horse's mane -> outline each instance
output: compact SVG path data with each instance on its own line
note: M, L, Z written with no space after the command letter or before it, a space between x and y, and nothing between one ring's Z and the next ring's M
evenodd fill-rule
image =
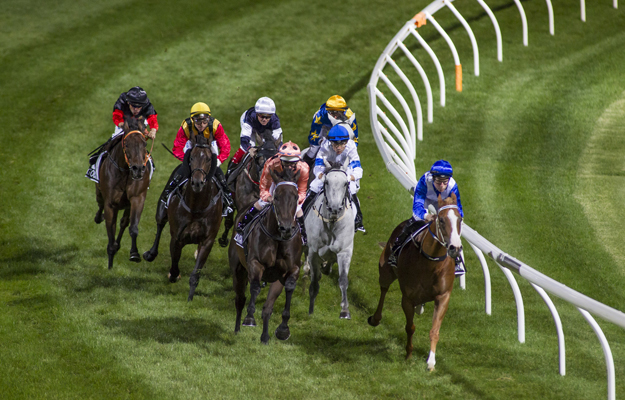
M332 170L341 170L342 168L342 163L338 162L327 161L330 165L328 168L327 165L324 171L323 170L324 175L331 171Z
M143 133L144 132L146 128L144 124L144 119L142 116L136 117L126 114L124 116L124 120L126 124L127 128L125 130L126 133L136 130L137 130Z

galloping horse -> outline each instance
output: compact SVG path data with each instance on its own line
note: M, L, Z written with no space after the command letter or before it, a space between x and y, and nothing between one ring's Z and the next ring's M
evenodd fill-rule
M379 279L381 294L377 310L367 321L373 326L379 325L385 296L392 282L398 278L402 294L402 307L406 317L406 325L405 329L407 334L406 359L410 358L413 350L412 339L415 329L413 322L415 307L434 300L433 324L430 333L430 352L427 361L428 370L433 371L435 364L435 355L441 324L448 307L455 276L455 259L463 249L460 237L462 219L458 209L456 195L443 200L438 196L438 214L433 222L411 240L401 252L398 258L396 271L388 263L392 244L403 228L404 222L395 228L379 260Z
M259 146L255 146L255 155L246 157L238 168L234 170L228 180L228 185L234 181L234 194L233 199L237 210L246 210L258 199L260 194L259 183L265 161L275 155L278 150L278 143L272 140L266 140ZM232 212L224 221L224 231L218 242L221 247L226 247L228 244L228 234L234 223ZM257 143L261 141L261 136L257 136Z
M210 142L202 135L193 135L191 139L189 166L192 172L188 182L179 195L172 195L167 211L170 228L171 239L170 243L171 267L168 275L170 282L175 282L181 277L178 265L183 247L188 244L198 244L198 251L195 266L189 280L190 288L188 300L192 300L199 281L200 272L204 265L211 251L221 223L223 205L220 191L212 178L215 172L217 159L211 151Z
M137 248L136 241L138 234L138 226L143 208L150 179L150 171L146 171L146 165L150 159L150 155L147 151L146 128L143 124L143 120L125 115L124 134L111 140L106 149L108 153L101 163L99 172L100 182L96 184L96 198L99 208L94 219L98 224L105 220L108 237L107 253L108 257L108 268L112 269L114 256L119 249L122 235L130 223L129 231L132 239L130 254L130 261L137 262L141 259ZM120 231L115 239L117 217L118 211L123 209L124 213L120 222Z
M353 250L354 230L354 220L349 198L349 180L346 173L349 160L347 159L343 165L330 163L325 160L326 170L323 177L323 191L319 195L308 213L305 221L308 234L308 263L311 273L309 314L313 313L315 300L319 290L319 281L321 277L321 265L325 262L328 267L337 261L339 268L339 284L342 296L340 318L351 319L347 297L348 275Z
M256 326L254 316L256 299L261 290L261 280L272 283L262 310L263 328L261 342L266 345L269 339L268 326L274 303L284 287L286 288L286 299L281 322L274 335L281 340L287 340L290 336L289 324L291 299L299 274L301 263L302 247L299 228L295 220L298 198L297 180L300 176L287 168L280 174L272 172L271 176L276 185L273 197L273 203L264 210L256 225L252 226L247 242L247 253L234 242L234 233L229 246L229 261L233 277L233 284L235 292L236 320L235 333L240 331L242 311L246 300L245 291L249 279L251 296L243 326ZM242 219L243 213L236 219Z

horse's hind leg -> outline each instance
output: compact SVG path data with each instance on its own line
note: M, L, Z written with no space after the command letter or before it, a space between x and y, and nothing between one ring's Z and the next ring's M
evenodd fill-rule
M274 333L276 337L281 340L287 340L290 336L290 331L288 326L288 322L290 318L290 310L292 295L295 289L296 285L296 279L294 275L290 275L287 279L285 283L285 292L286 296L285 307L282 314L282 323L278 327Z
M311 281L309 287L309 297L310 301L309 306L309 315L312 315L314 311L314 306L315 300L319 292L319 283L321 276L320 265L322 261L318 255L316 251L309 251L308 258L308 263L310 270L310 277Z
M105 206L104 211L108 240L107 250L108 258L108 268L112 270L114 256L119 249L119 244L115 240L116 223L117 219L118 210L111 208L113 207Z
M242 311L245 305L246 298L245 291L247 284L248 279L247 275L247 271L237 260L237 265L233 268L230 269L233 270L233 286L235 293L236 323L235 321L235 334L239 332L240 330Z
M98 184L96 184L95 187L96 195L96 199L98 206L98 210L94 218L94 222L99 225L103 220L103 216L104 202L102 194Z
M150 250L143 253L143 257L146 261L151 262L157 257L162 232L168 221L167 210L164 203L160 199L157 206L156 217L155 216L157 227L155 238L153 245Z
M348 280L348 276L350 265L352 253L351 251L340 252L337 258L337 260L339 267L339 285L341 292L342 298L341 303L341 307L340 318L347 319L352 319L349 310L349 305L347 296Z
M405 314L406 320L406 324L405 329L407 334L406 355L406 360L410 359L412 355L413 349L412 338L415 330L414 321L414 304L406 296L402 296L402 308Z
M427 367L429 371L433 371L435 368L435 356L437 344L439 340L439 333L442 322L448 308L451 292L447 292L435 299L435 306L433 316L433 321L432 328L430 332L430 343L431 347L427 363Z
M382 311L384 303L385 297L388 291L390 286L396 278L395 272L392 269L386 262L382 263L382 259L379 265L379 280L380 288L381 292L379 302L376 310L374 314L368 318L369 325L374 326L378 326L381 320L382 316Z
M208 240L200 247L197 255L195 267L190 277L189 281L190 289L188 299L188 301L192 301L194 294L199 282L201 269L202 269L210 253L214 243L214 239Z
M260 293L261 289L259 280L254 280L250 282L250 293L251 295L247 309L247 314L243 322L243 326L256 326L254 315L255 311L255 304L257 297Z

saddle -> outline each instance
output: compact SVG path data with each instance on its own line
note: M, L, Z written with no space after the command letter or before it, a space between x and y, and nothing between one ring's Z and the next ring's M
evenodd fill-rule
M400 255L404 248L408 243L413 242L415 243L416 247L420 249L420 244L418 240L416 239L418 235L420 235L425 230L429 228L430 224L429 223L420 227L414 232L407 237L400 245L397 254L397 258Z
M174 195L178 197L181 201L183 198L183 191L190 178L186 178L179 183L171 192L168 196L165 205L166 210L169 206L169 204ZM218 186L219 190L217 194L211 201L209 207L215 203L219 197L223 196L224 192L216 177L213 176L212 181ZM184 208L186 208L186 204L182 203ZM189 211L191 210L186 210Z

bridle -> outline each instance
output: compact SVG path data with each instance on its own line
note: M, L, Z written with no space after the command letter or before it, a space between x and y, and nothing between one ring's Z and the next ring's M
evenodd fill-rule
M312 206L319 218L326 222L334 223L339 221L344 218L347 212L348 208L348 198L349 184L349 180L347 180L344 195L342 201L345 205L344 211L341 216L334 218L328 218L324 217ZM326 187L328 174L332 172L342 172L347 178L347 172L341 169L332 169L325 174L326 178L324 182L323 190L323 196L322 207L324 204L326 209L329 209L329 202L327 196L327 192Z
M130 168L130 163L127 156L125 142L126 138L132 134L136 133L141 134L142 138L147 142L147 140L146 135L138 130L133 130L124 135L122 139L122 147L126 163L127 163ZM143 166L145 166L150 158L152 153L154 144L154 140L152 140L152 144L150 152L146 152L146 154L145 158L143 162Z
M206 183L210 169L207 171L202 168L196 168L191 171L190 175L192 176L196 171L200 171L203 175L203 179L201 183L203 184ZM210 145L204 144L197 144L192 148L206 148L210 149Z
M298 233L298 229L294 229L291 237L287 239L283 239L275 236L267 230L267 228L261 220L260 226L262 231L270 238L275 241L284 242L289 241L294 238L297 233ZM293 186L298 190L298 186L296 183L288 181L283 181L276 184L276 188L282 185L288 185ZM278 217L277 212L275 208L274 203L272 203L271 208L278 222ZM293 219L294 221L296 216L294 213ZM275 188L274 191L275 194Z
M430 235L447 250L449 245L446 241L443 235L439 217L437 217L435 223L435 232L432 232L431 228L432 226L432 222L429 223L427 229ZM427 254L423 249L423 243L425 240L426 235L424 234L419 246L417 246L422 254L428 259L432 261L444 261L447 257L447 252L442 256L438 257L434 257ZM459 209L457 205L447 205L439 208L437 215L442 211L449 209Z

